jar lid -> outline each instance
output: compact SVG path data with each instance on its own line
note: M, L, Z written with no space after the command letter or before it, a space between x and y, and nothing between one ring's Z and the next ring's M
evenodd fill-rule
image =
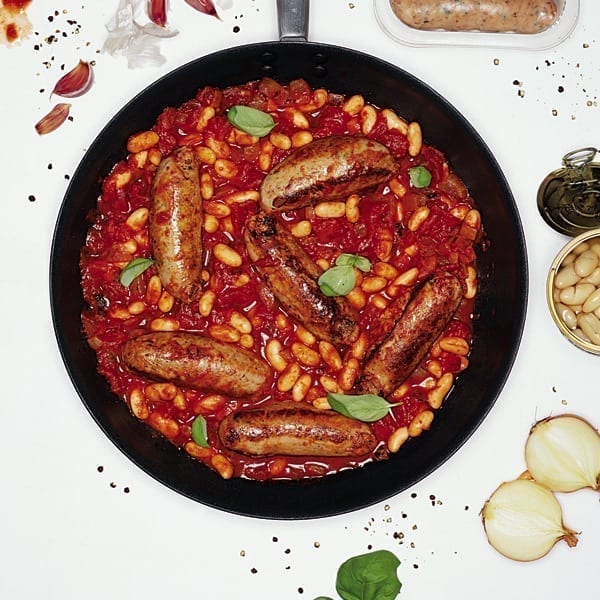
M591 162L598 151L596 148L588 147L567 153L562 160L563 167L549 174L544 180L538 189L537 200L538 210L545 221L555 230L566 235L575 236L594 228L600 227L600 163Z

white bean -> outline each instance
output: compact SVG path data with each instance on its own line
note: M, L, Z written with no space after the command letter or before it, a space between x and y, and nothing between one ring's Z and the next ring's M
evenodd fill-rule
M594 242L591 246L591 251L592 251L600 257L600 242Z
M575 285L580 280L580 276L576 273L575 269L574 264L570 264L566 266L561 268L557 273L554 282L555 287L561 290Z
M574 269L577 275L581 277L586 277L590 275L598 265L598 256L595 252L588 250L579 255L575 261L574 265Z
M579 328L578 328L573 331L574 335L581 340L585 341L586 342L591 343L591 341L587 335Z
M593 284L587 283L579 283L574 286L571 286L561 290L560 297L561 302L568 305L574 305L583 304L590 294L594 292L596 288Z
M582 242L576 246L572 249L572 253L576 254L574 255L579 255L586 251L590 249L590 245L586 242Z
M593 314L589 313L583 313L578 316L578 321L579 327L585 334L589 338L591 342L597 345L600 345L600 319Z
M583 304L582 308L583 312L588 313L593 312L600 307L600 288L596 288L595 291L590 294Z
M599 287L600 283L600 267L597 267L591 274L581 280L585 282L591 283Z
M561 319L569 329L575 329L577 326L577 317L574 311L569 307L559 302L556 306L557 311Z

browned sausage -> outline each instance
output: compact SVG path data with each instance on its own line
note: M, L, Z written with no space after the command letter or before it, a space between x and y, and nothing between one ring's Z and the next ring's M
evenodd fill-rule
M235 346L217 341L199 334L184 332L153 332L129 339L124 345L122 353L123 360L128 367L154 379L166 381L202 391L226 394L234 397L255 396L264 391L270 382L271 370L267 363L248 350Z
M459 280L453 275L445 273L435 275L418 290L391 331L379 346L371 351L362 373L356 383L357 393L371 393L386 396L390 394L409 377L453 316L463 296L463 289Z
M314 204L322 200L346 199L351 193L358 193L388 180L398 171L398 165L396 159L385 146L373 140L363 137L345 135L317 139L299 148L272 169L263 181L260 190L262 207L267 211L276 210L288 210Z
M449 31L465 31L476 30L486 32L512 32L528 34L540 33L550 27L557 18L557 7L554 0L390 0L391 7L395 15L405 24L416 29L427 30L443 29Z
M203 208L200 191L197 160L192 149L182 145L160 163L153 181L149 229L151 245L159 276L165 288L175 297L188 304L197 298L201 289Z
M222 444L229 449L249 455L258 456L272 455L315 456L361 456L373 451L378 443L368 424L347 417L331 410L319 410L307 404L292 402L283 402L265 407L237 412L229 415L220 422L218 432Z
M358 315L344 297L327 297L320 291L317 281L323 271L308 255L289 231L279 223L275 216L259 213L248 218L245 225L244 238L248 254L271 291L290 315L316 336L335 344L352 344L359 336Z

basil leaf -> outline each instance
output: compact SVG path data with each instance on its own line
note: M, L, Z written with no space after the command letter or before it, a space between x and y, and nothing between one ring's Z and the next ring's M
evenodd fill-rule
M409 169L409 175L412 186L418 188L422 188L427 187L430 185L432 177L431 173L423 166L417 166Z
M328 268L318 279L318 284L322 292L327 296L344 296L354 288L356 280L356 276L353 266L345 265Z
M124 287L129 287L131 283L151 266L155 263L152 259L140 257L141 258L136 258L129 262L122 270L120 274L120 282Z
M342 563L338 571L336 582L336 590L343 600L394 600L400 592L402 585L397 576L397 569L400 564L399 559L392 553L386 550L380 550L353 557Z
M331 392L327 394L327 398L332 409L346 416L365 422L374 422L386 416L390 409L398 404L392 404L383 398L374 394L354 395L348 395L340 393L333 393Z
M355 267L364 272L370 271L371 267L371 262L366 257L354 254L343 253L337 257L336 262L336 266L350 266Z
M227 117L230 123L235 127L251 135L259 137L263 137L269 134L271 130L275 127L275 122L271 115L260 110L248 106L240 105L235 105L230 108L227 113Z
M191 431L191 436L193 441L200 446L205 447L205 448L209 447L207 431L207 426L206 419L202 415L198 415L195 419L192 424Z

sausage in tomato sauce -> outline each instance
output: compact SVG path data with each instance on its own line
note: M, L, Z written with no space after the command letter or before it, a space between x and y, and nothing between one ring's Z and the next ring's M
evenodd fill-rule
M248 253L256 268L272 292L288 313L312 333L318 337L334 344L351 344L359 337L358 315L344 297L329 297L322 293L317 282L322 270L310 257L288 230L280 224L274 215L259 213L248 218L245 225L244 238Z
M188 303L197 299L201 290L203 209L199 181L197 160L193 150L189 147L184 145L162 160L153 179L150 215L149 231L152 250L159 276L164 287L176 298Z
M219 423L218 434L221 442L226 448L251 456L287 455L296 456L345 456L358 457L372 452L376 447L378 442L368 424L347 417L331 410L319 410L308 404L292 402L283 402L260 408L238 411L227 416Z
M461 282L452 274L444 273L435 275L419 288L390 332L381 343L370 351L364 368L355 385L355 389L358 394L372 393L378 395L388 396L411 375L455 313L464 294Z
M153 332L129 339L123 346L122 354L123 360L130 369L145 374L153 379L165 381L202 391L225 394L234 397L254 397L264 391L270 383L271 370L266 362L248 350L198 334L186 332Z
M371 139L359 136L343 135L317 139L299 148L272 169L264 179L260 189L262 208L267 211L276 210L289 210L315 204L323 200L345 199L350 195L372 188L392 178L398 170L398 163L387 147Z

